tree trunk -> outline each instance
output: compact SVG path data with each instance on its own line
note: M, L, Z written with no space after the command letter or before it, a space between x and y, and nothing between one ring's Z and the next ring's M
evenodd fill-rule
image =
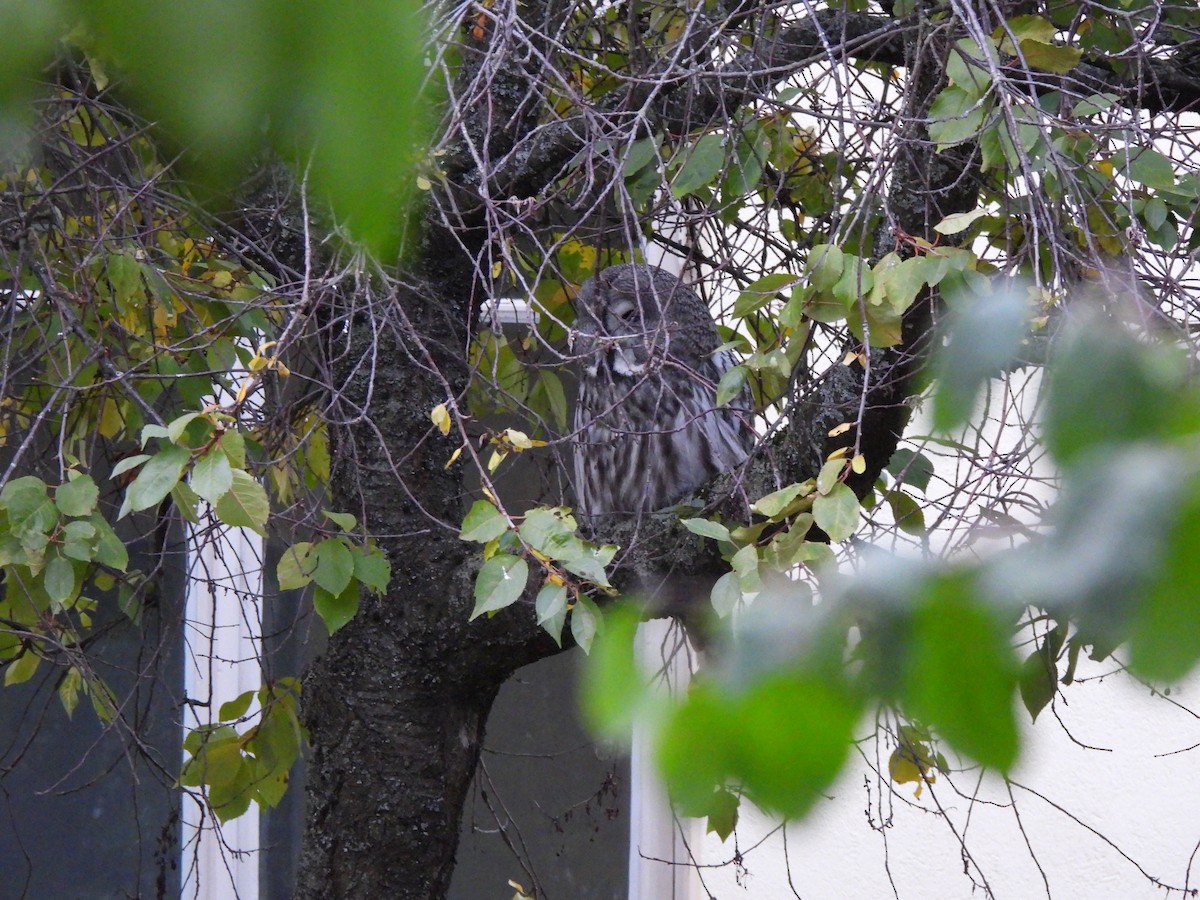
M352 622L334 636L327 653L305 680L305 702L314 751L310 771L308 824L297 896L442 900L449 887L464 800L479 756L487 714L502 682L518 667L559 650L535 624L529 604L518 604L491 618L468 623L473 574L480 562L454 533L465 509L460 472L442 467L455 444L430 435L428 412L439 403L463 396L471 304L478 303L472 266L486 234L481 200L467 186L482 182L447 164L455 208L471 212L458 222L456 238L432 230L415 265L426 274L424 285L374 305L375 329L356 328L344 360L343 415L355 423L341 435L341 458L334 483L340 507L358 513L392 560L393 586L386 597L368 600ZM891 456L908 417L907 402L929 338L933 298L926 295L907 319L903 345L874 355L869 372L858 366L839 367L794 413L789 434L770 463L763 459L745 478L749 493L812 477L837 441L827 437L832 424L854 420L864 404L862 446L871 448L869 469L859 484L868 488ZM891 208L898 211L898 225L911 234L928 234L941 216L973 207L977 187L963 166L937 156L920 123L943 79L940 54L923 38L908 45L908 63L916 66L906 155L889 186ZM698 577L723 565L711 547L676 525L657 521L633 536L619 529L603 537L633 549L613 582L622 587L656 585L671 594L669 570ZM552 153L544 177L553 177L568 147ZM532 178L521 195L533 196L545 185Z
M308 703L314 750L309 787L309 830L302 857L297 897L441 898L447 893L453 870L463 805L478 760L486 719L500 684L458 680L469 673L452 673L398 662L405 655L391 642L378 639L326 656L309 680L322 683L321 695ZM394 652L380 655L381 644L390 646Z

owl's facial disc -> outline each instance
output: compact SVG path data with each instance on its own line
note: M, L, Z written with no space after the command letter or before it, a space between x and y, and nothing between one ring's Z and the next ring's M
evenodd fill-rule
M614 373L626 377L639 377L646 373L647 361L638 361L632 349L624 349L618 344L611 349L611 366Z

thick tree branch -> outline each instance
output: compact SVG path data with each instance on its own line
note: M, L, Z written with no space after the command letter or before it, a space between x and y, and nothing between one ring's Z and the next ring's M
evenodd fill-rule
M773 86L798 71L822 60L854 59L904 67L908 32L915 26L912 15L901 20L874 14L823 10L784 26L730 63L665 88L652 118L641 125L648 133L664 128L678 131L687 130L767 95ZM1107 92L1116 94L1122 104L1154 113L1182 113L1200 108L1200 76L1176 58L1147 57L1138 73L1119 74L1116 64L1100 57L1086 61L1064 76L1037 72L1035 86L1039 93L1055 90L1081 96ZM489 179L494 196L535 197L597 136L582 117L573 117L537 127L530 138L491 160L492 171L467 175L466 184ZM590 112L615 113L624 102L623 95ZM1027 70L1014 70L1013 77L1028 80Z

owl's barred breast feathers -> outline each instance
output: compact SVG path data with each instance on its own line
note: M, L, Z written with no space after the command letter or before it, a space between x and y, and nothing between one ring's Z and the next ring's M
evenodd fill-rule
M720 341L713 317L701 298L668 272L650 265L630 264L607 268L582 285L573 345L580 362L580 388L575 418L577 511L587 516L656 510L679 500L716 474L741 464L753 446L752 405L747 388L728 405L717 409L716 390L722 375L737 361L729 351L718 351Z

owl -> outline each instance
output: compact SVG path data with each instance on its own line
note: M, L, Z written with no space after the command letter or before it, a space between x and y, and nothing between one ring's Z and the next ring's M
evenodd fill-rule
M721 342L709 310L701 298L673 275L655 266L627 264L605 268L581 287L572 346L581 366L575 421L575 469L578 511L583 515L627 514L658 509L680 500L717 473L731 469L746 458L754 441L751 399L747 388L728 405L716 409L716 388L723 374L737 361L728 350L719 350Z

